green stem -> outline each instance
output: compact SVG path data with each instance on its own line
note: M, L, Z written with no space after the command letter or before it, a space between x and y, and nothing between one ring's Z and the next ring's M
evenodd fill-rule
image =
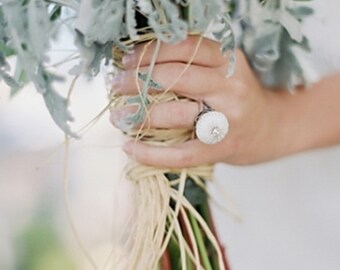
M226 255L225 256L225 251L218 238L214 222L209 205L209 203L207 199L206 201L198 206L197 209L200 214L204 219L207 223L212 232L215 236L217 239L220 248L222 252L224 264L226 270L230 270ZM211 260L210 260L213 267L213 269L219 269L219 264L218 257L215 251L215 248L208 244L207 246L206 246L210 254L214 254L215 255L211 255Z
M171 270L181 270L179 269L180 261L180 257L179 246L178 241L174 238L176 237L172 236L168 245L168 251L170 256L171 264ZM164 270L163 268L162 270Z
M213 226L214 226L213 224L209 206L208 204L208 200L206 200L206 201L198 206L197 209L201 215L207 223L209 227L213 232L215 234ZM211 256L211 262L213 269L218 269L219 265L218 259L215 252L214 251L214 256ZM208 250L211 251L211 246L209 245L207 245Z
M196 219L195 219L191 213L189 213L189 217L191 222L193 231L196 238L197 243L200 255L201 255L202 262L204 266L205 270L213 270L212 266L211 266L208 254L203 238L202 234Z
M210 210L208 204L208 200L205 200L205 202L201 204L197 207L196 208L205 221L206 221L210 228L211 226L211 219Z
M194 270L194 266L190 259L191 258L187 258L187 270Z

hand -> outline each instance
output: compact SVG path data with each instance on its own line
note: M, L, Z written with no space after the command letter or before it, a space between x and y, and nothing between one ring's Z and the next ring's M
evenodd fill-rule
M142 142L131 141L124 145L124 151L139 162L150 166L173 167L177 168L188 167L219 162L241 165L260 163L269 160L311 147L302 143L303 138L299 139L299 133L293 133L298 130L291 120L296 116L284 112L290 110L288 105L290 98L282 91L268 91L261 86L249 65L244 55L239 49L236 53L236 68L233 76L226 78L226 73L228 65L228 57L223 57L220 52L218 43L207 39L203 39L193 63L175 85L172 90L181 96L187 97L193 100L203 101L215 110L223 113L229 119L230 127L228 135L220 142L214 145L206 145L196 139L171 147L150 146ZM190 58L198 41L198 37L190 37L185 41L176 45L163 44L153 72L152 78L166 89L173 81L183 70ZM188 102L176 102L160 103L154 106L150 113L151 118L150 123L151 127L160 128L192 128L196 117L199 112L199 106L197 102L186 101ZM138 45L135 50L135 54L124 57L124 63L127 69L114 81L114 92L126 95L137 95L137 89L133 75L144 45ZM148 66L151 60L153 50L151 47L144 56L141 64L142 68ZM122 112L113 111L111 117L113 124L118 126Z

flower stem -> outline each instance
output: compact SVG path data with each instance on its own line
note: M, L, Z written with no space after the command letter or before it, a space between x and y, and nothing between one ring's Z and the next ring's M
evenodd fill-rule
M196 238L197 243L201 257L203 265L205 269L206 270L213 270L212 266L211 265L206 247L204 241L202 234L196 219L195 219L191 213L189 213L189 218L191 222L193 231Z

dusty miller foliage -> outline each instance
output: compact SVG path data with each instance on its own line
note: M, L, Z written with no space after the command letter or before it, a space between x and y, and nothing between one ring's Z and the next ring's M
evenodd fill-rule
M308 41L300 31L300 21L312 12L309 8L293 5L298 0L269 0L265 1L253 0L65 0L0 0L0 79L9 85L14 93L28 82L32 82L43 97L51 116L61 129L71 136L77 136L70 130L69 123L72 119L67 100L54 90L53 85L60 78L47 69L49 45L56 32L63 10L70 9L76 14L76 19L71 23L74 30L75 42L82 59L78 68L72 71L90 76L96 76L100 70L100 65L104 60L107 64L112 57L111 50L114 45L126 53L132 52L134 46L125 44L126 40L137 41L140 35L154 32L159 40L169 43L177 43L185 39L189 33L203 33L210 31L221 44L221 50L223 54L229 55L231 64L227 74L232 75L235 60L233 51L238 46L243 48L250 62L264 84L275 86L284 86L291 89L298 84L308 83L292 48L297 47L309 51ZM242 36L237 44L233 26L235 20L241 21ZM18 56L14 76L6 59L13 55ZM147 28L139 29L137 18L141 14L147 21ZM150 82L149 74L143 74L142 79Z
M248 2L248 10L257 10L257 12L251 13L242 21L243 35L242 42L242 46L250 61L253 67L265 85L277 87L283 86L290 90L294 89L297 85L301 84L305 85L309 83L299 62L294 51L297 48L309 52L310 50L308 40L301 31L300 24L305 17L310 15L314 12L309 6L293 5L292 1L282 0L272 0L265 5L261 6L257 0L252 0ZM297 2L307 2L302 0Z

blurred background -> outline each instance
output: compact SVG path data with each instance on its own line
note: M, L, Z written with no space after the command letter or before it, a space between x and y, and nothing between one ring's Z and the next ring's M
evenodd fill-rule
M242 218L241 223L213 203L213 208L221 238L226 247L232 268L236 270L317 270L321 269L340 270L340 147L332 147L297 155L262 165L241 168L227 165L219 165L216 170L216 185L210 185L211 191L219 204L234 203ZM63 176L63 165L65 158L63 144L63 134L55 125L49 115L40 95L29 85L13 98L9 97L9 89L0 83L0 270L60 270L93 269L77 244L71 230L64 201ZM129 183L125 181L121 171L127 159L120 148L124 139L109 123L107 112L101 119L80 141L72 142L69 153L69 183L70 209L80 237L102 270L112 249L112 243L119 234L129 201ZM328 6L316 1L317 15L305 26L316 53L306 64L321 77L340 68L340 34L336 21L339 4L336 0L327 0ZM107 94L103 76L99 76L94 80L78 79L71 101L71 110L77 121L71 125L76 132L107 105ZM55 43L50 63L57 63L69 55L73 39L66 34ZM72 77L66 77L65 82L57 85L58 91L65 94L68 90ZM66 74L75 62L59 65L54 69L60 74ZM325 53L324 41L331 35L334 39L328 42L328 53ZM230 194L226 202L223 188Z
M63 173L65 157L63 133L53 122L45 106L42 98L30 84L11 99L10 90L1 82L0 101L0 270L93 269L81 251L72 233L64 200ZM126 188L121 199L118 191L127 185L121 172L126 159L121 151L122 139L118 131L114 129L109 122L109 115L107 111L92 129L87 132L80 140L71 142L67 162L69 166L69 185L70 209L80 237L97 262L102 267L112 248L110 244L114 241L116 226L125 214L119 212L120 207L116 201L123 202L128 194ZM94 80L80 78L77 82L71 100L71 110L76 121L70 125L75 132L94 118L104 109L108 102L104 76L100 75ZM67 31L54 43L51 55L51 64L58 64L72 53L72 39ZM53 67L55 73L65 75L78 61L71 61ZM57 91L64 95L68 92L73 77L66 76L65 81L56 86Z

